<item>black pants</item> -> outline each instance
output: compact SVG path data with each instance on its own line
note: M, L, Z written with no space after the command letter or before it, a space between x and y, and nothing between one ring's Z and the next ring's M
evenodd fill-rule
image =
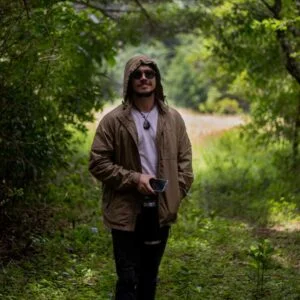
M160 229L160 235L161 243L156 245L146 245L143 243L143 239L138 229L134 232L129 232L117 230L112 230L113 245L116 268L118 278L116 286L116 300L154 300L156 288L158 271L162 256L163 256L169 233L169 227L164 227Z

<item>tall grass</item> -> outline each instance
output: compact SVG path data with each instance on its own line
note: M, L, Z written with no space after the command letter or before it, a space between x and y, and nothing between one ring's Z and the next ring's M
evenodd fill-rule
M234 130L224 134L221 138L213 139L207 143L201 154L202 159L198 168L197 179L193 186L193 197L205 211L206 215L217 215L242 219L260 225L268 225L276 223L284 223L288 221L297 220L299 215L300 197L300 178L295 170L293 171L288 164L284 165L284 161L283 157L287 156L287 150L276 145L260 146L250 139L241 139L239 130Z

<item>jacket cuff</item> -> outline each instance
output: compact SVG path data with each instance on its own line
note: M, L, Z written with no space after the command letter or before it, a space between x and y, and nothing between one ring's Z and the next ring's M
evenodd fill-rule
M137 186L140 180L141 174L141 173L136 172L136 173L133 174L133 181Z

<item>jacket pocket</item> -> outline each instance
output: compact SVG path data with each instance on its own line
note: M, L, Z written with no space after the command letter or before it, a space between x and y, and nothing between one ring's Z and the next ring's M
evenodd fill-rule
M113 199L113 195L114 191L111 188L105 187L103 191L103 196L102 198L103 206L106 212L107 211L108 211L112 203Z

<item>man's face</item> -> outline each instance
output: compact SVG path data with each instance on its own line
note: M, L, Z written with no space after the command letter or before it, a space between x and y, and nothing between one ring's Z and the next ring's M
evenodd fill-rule
M147 97L151 95L155 90L156 86L156 75L154 70L149 66L145 65L141 65L140 67L135 70L132 74L132 86L133 90L138 96L143 97L141 96Z

